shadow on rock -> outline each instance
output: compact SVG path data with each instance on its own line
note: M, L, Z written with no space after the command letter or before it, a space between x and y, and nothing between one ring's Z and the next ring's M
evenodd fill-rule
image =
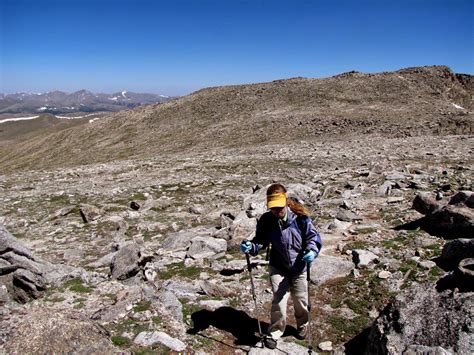
M364 352L360 349L364 349L369 339L369 335L371 330L371 327L369 327L365 329L359 334L344 344L344 351L346 355L355 355L364 354Z
M230 307L221 307L214 311L202 310L192 313L191 318L193 322L193 328L187 331L188 334L196 334L212 326L230 333L235 337L234 345L244 345L255 346L260 340L258 336L258 326L257 319L250 317L244 311L240 311ZM269 325L261 321L262 332L265 334Z
M461 292L470 292L474 291L474 258L467 258L462 260L459 264L457 269L449 273L444 277L439 280L436 285L436 289L440 292L448 289L453 290L456 288Z
M429 217L426 216L410 222L394 227L393 229L398 231L403 230L415 230L419 229L424 231L433 236L440 237L446 239L455 239L459 237L460 233L457 229L446 226L441 226L437 224L432 222Z

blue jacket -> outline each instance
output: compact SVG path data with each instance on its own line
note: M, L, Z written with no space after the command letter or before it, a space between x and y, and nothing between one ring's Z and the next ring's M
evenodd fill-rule
M252 241L255 245L255 249L251 252L254 256L262 249L267 248L271 243L270 259L269 263L285 275L296 276L302 273L306 270L306 264L302 260L305 249L310 249L319 254L322 247L322 242L319 234L316 230L310 218L306 216L298 216L288 207L288 218L286 222L281 221L269 211L263 214L257 223L256 234Z

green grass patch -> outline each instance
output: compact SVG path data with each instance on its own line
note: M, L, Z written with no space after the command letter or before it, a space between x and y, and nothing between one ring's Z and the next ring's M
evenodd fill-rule
M431 257L440 256L442 252L443 247L439 244L432 244L425 247L425 249L429 251Z
M135 305L134 306L133 308L134 312L143 312L149 310L150 308L151 303L148 301L141 301Z
M352 310L356 313L361 314L365 314L370 307L369 303L366 299L362 298L350 298L346 300L345 301L346 305Z
M122 346L129 345L131 344L131 340L129 338L119 335L115 335L117 336L112 336L111 339L112 343L117 346Z
M90 287L84 285L82 279L78 278L74 278L76 279L67 280L69 281L65 282L63 286L71 291L79 293L89 293L93 291L94 287L90 286Z
M405 237L401 236L398 236L398 237L388 240L383 241L382 244L383 247L389 249L397 250L401 250L401 249L406 246L404 244L406 241Z
M343 253L347 252L348 250L363 249L367 249L370 245L368 242L364 241L355 241L346 244L343 249Z
M341 299L335 299L331 300L330 304L331 308L336 309L341 307L343 303Z
M445 272L440 267L436 266L429 270L429 277L430 281L435 282L442 276L443 276Z
M356 230L357 234L368 234L372 233L377 232L377 228L372 227L368 227L366 228L357 228Z
M346 336L353 336L360 333L364 329L368 327L370 323L370 319L367 317L360 316L353 319L349 320L343 317L335 316L329 316L329 322L331 325L338 333L342 333Z
M191 317L192 314L199 311L203 309L203 307L197 304L193 303L189 303L187 299L183 299L179 301L181 301L183 306L182 310L183 316L185 323L189 326L194 326Z
M154 324L158 325L162 324L163 321L161 317L159 316L153 316L151 319Z
M136 321L132 319L126 319L117 324L113 324L111 325L111 329L114 334L120 335L126 332L130 332L131 333L135 336L144 331L148 331L149 329L147 325Z
M184 262L181 262L168 265L166 271L163 271L158 274L158 277L163 280L167 280L179 276L186 278L195 279L201 272L205 271L209 273L214 273L216 272L210 269L205 269L193 266L187 267L184 264Z

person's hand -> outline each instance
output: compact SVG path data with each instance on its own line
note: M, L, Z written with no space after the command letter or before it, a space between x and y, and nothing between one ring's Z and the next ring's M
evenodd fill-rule
M241 242L240 247L241 251L244 253L248 254L253 248L253 243L247 240L245 240Z
M307 250L309 251L306 251L302 259L304 263L309 263L313 262L317 255L315 251L311 250Z

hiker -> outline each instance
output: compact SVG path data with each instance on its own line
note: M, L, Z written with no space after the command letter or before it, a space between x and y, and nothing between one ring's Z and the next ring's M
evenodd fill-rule
M309 297L305 272L307 267L318 255L322 246L321 238L310 219L308 210L300 203L294 199L288 198L286 188L282 185L277 183L271 185L267 190L266 195L268 211L262 215L257 224L255 237L250 241L244 240L240 246L242 252L255 256L260 250L265 249L271 244L269 266L269 272L273 295L271 310L271 323L268 329L268 333L264 339L265 346L271 349L276 348L278 339L283 335L286 325L287 302L291 293L297 326L297 339L305 339L308 326L308 303Z

